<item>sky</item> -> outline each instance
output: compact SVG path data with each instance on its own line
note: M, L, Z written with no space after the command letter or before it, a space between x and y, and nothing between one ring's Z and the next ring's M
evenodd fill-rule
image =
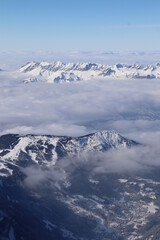
M160 4L160 0L87 0L46 0L0 0L0 51L34 51L47 50L63 52L72 51L159 51L160 49L159 41L160 37L160 13L159 15Z

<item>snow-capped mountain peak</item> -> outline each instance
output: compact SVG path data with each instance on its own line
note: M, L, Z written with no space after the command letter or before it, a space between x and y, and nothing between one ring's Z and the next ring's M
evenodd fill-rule
M112 66L100 64L92 63L65 63L58 61L53 63L43 62L33 62L28 63L19 69L18 73L22 75L25 83L43 81L51 83L71 82L75 81L84 80L99 79L118 78L122 79L131 78L145 78L147 79L160 78L160 64L158 63L154 65L150 65L144 66L136 64L131 65L127 65L118 63ZM36 79L36 81L33 80Z
M72 137L45 135L22 135L12 134L4 135L0 137L0 155L2 162L3 160L6 164L6 160L10 162L19 163L19 165L28 164L28 162L32 162L33 164L44 165L54 165L57 160L66 156L79 156L82 154L93 152L103 152L112 149L124 148L134 146L138 144L133 141L123 137L114 131L102 131L100 132L92 133L84 136L78 137Z

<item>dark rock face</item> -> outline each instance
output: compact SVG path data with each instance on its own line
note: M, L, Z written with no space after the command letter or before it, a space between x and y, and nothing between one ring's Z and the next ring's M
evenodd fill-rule
M10 134L6 135L0 136L0 149L13 149L16 144L18 143L19 135L13 134Z

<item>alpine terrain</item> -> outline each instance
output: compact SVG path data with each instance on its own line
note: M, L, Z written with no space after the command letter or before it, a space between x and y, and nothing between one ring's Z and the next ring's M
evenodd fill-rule
M122 150L138 147L138 143L123 137L114 131L102 131L79 137L63 137L48 135L25 135L9 134L0 136L0 234L1 238L6 240L21 239L27 240L44 239L52 240L71 239L87 240L96 239L140 239L149 239L148 236L152 236L154 231L154 240L159 234L159 191L160 179L155 171L154 179L150 177L150 172L146 176L115 173L109 173L94 171L95 160L96 158L100 167L101 155L106 152ZM152 227L152 220L157 219L156 226ZM141 235L145 229L146 237Z
M53 63L43 62L30 62L25 65L13 74L23 77L25 83L41 81L52 83L72 82L77 81L85 80L100 79L108 79L113 78L118 79L116 78L125 79L160 79L160 64L158 63L154 65L149 65L145 66L136 64L131 65L121 64L117 64L112 66L100 64L92 63L63 63L59 61Z

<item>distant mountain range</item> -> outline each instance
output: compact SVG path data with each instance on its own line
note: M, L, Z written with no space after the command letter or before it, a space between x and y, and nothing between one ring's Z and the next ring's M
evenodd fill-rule
M43 62L30 62L23 66L18 70L18 74L22 75L24 79L24 83L43 81L50 83L54 83L71 82L84 80L101 79L109 79L113 78L118 79L116 78L125 79L160 79L160 64L158 63L154 65L150 65L144 66L136 64L131 65L121 64L117 64L112 66L100 64L90 63L63 63L59 61L53 63Z

